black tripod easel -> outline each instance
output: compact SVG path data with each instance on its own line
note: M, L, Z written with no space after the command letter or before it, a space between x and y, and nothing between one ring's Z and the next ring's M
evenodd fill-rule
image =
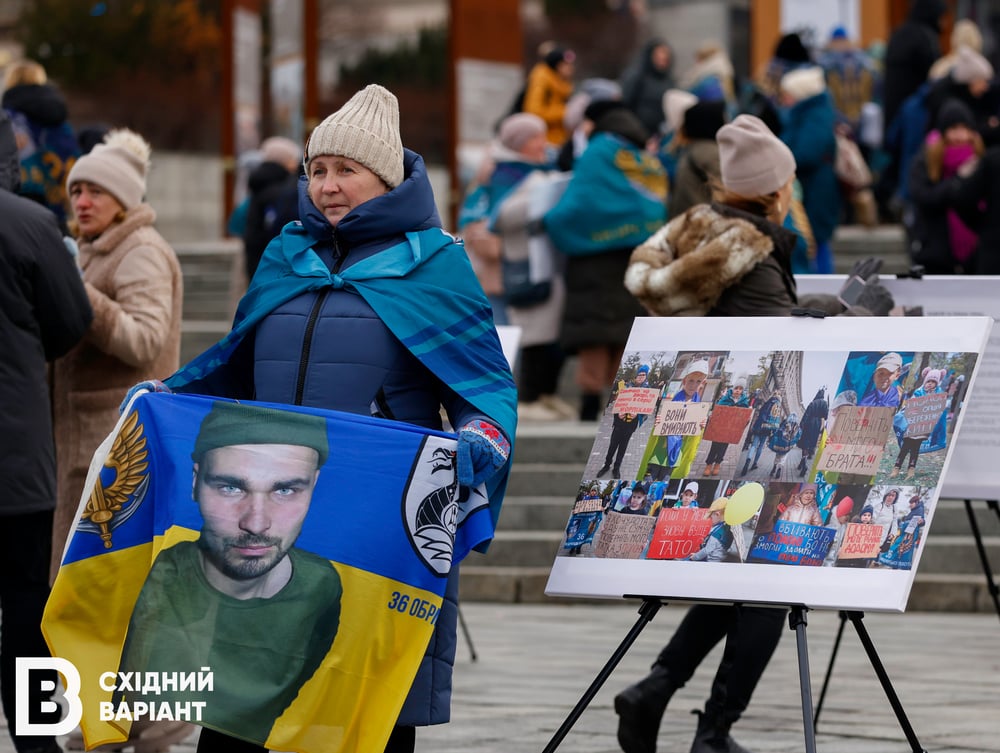
M973 504L973 500L966 498L964 504L980 561L986 578L988 591L993 601L996 612L1000 618L1000 589L994 578L991 565L985 549ZM835 638L814 717L814 725L818 724L819 715L822 709L832 675L833 669L849 613L840 612L840 624ZM988 510L992 510L1000 521L1000 503L996 500L984 500Z
M642 603L639 609L639 617L635 623L562 724L545 747L542 753L551 753L556 750L583 712L634 643L642 631L650 622L665 602L658 597L642 597Z
M994 579L992 570L983 542L981 533L971 499L965 499L964 504L974 538L979 558L987 580L987 587L998 615L1000 618L1000 589ZM984 500L988 510L992 510L1000 521L1000 505L997 500Z
M816 753L815 730L833 663L833 657L830 663L819 703L814 714L813 710L806 633L806 606L792 606L789 618L789 627L796 632L806 753ZM857 611L840 611L841 622L834 648L835 657L846 621L850 620L855 628L877 676L905 735L913 753L927 753L920 743L909 721L871 638L862 622L864 613Z

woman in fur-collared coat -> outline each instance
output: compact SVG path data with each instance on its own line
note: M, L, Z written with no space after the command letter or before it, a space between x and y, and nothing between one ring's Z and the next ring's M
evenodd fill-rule
M787 315L798 303L791 268L791 253L797 236L781 227L791 201L796 165L791 152L757 117L741 115L717 132L722 187L715 192L715 203L697 205L670 222L632 252L624 283L653 316L718 316ZM674 691L684 686L716 643L726 636L729 661L723 663L699 721L691 753L743 749L730 737L730 726L741 717L783 631L784 611L753 606L699 605L692 607L646 677L622 691L614 700L619 720L618 739L624 753L639 753L655 749L662 714ZM754 646L753 651L741 651L737 646Z
M175 252L153 226L156 214L143 200L150 147L139 135L127 130L112 131L101 144L76 162L67 179L82 276L95 317L82 342L55 363L53 374L54 427L57 449L58 497L53 536L53 574L58 568L66 538L75 518L92 454L114 427L119 416L118 407L130 386L144 380L167 377L179 366L182 289L181 269Z

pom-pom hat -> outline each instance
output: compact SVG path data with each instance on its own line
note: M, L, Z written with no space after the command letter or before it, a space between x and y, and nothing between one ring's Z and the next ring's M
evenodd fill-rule
M306 164L318 155L340 156L356 161L376 174L392 189L402 183L404 177L403 150L399 129L399 111L397 98L382 86L371 84L355 94L337 111L327 117L312 132L306 148Z
M67 189L79 182L89 182L101 187L113 195L126 211L134 208L141 203L146 191L146 176L148 171L151 146L138 134L126 128L109 131L103 142L97 145L88 153L77 160L67 177Z

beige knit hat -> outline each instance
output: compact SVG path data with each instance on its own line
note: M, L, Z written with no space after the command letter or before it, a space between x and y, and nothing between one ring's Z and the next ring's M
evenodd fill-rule
M826 90L825 76L823 68L818 66L812 66L793 70L787 73L781 78L780 87L782 93L788 94L797 102L812 97L821 93Z
M967 46L960 46L957 53L957 59L951 72L952 78L955 82L962 84L968 84L978 80L991 81L994 75L993 67L984 56Z
M399 129L399 111L397 98L382 86L371 84L358 92L337 111L329 116L314 129L307 143L306 163L320 155L334 155L349 158L365 166L381 178L391 188L397 187L404 179L403 150Z
M71 188L74 183L84 181L98 185L113 195L127 211L141 204L146 191L146 177L149 167L151 147L139 134L127 129L117 129L109 132L102 143L95 146L91 152L79 158L71 169L67 179L67 189Z
M750 197L764 196L779 190L796 172L796 163L791 151L758 117L742 114L718 130L716 139L719 146L721 180L726 189L741 196Z

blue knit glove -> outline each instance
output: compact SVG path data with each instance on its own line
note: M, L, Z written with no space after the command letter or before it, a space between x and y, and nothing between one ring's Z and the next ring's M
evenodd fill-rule
M510 454L510 444L499 429L489 422L482 420L476 420L468 423L461 428L458 434L457 459L458 483L464 486L476 487L492 478L506 463Z
M129 389L119 407L120 416L125 410L132 398L139 392L145 391L150 392L171 393L172 391L162 382L158 380L147 380L134 385Z

